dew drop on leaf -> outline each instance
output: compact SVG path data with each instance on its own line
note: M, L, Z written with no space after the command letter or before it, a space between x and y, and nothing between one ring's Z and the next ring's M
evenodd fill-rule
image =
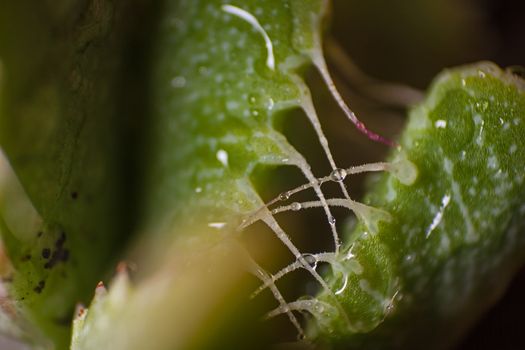
M346 170L345 169L337 168L332 171L330 175L330 179L335 182L341 182L346 178L347 174Z
M293 211L297 211L301 210L302 206L301 204L297 202L293 202L290 206L291 210Z
M279 200L284 201L288 200L290 197L290 193L288 192L283 192L278 196Z
M317 267L318 260L317 259L314 255L308 253L304 253L303 255L302 253L302 258L315 270Z

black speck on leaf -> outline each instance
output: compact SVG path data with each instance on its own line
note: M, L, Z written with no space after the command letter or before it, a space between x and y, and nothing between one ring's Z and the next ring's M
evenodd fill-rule
M43 280L39 281L38 285L33 289L36 293L40 294L44 288L45 286L45 282L46 281Z
M50 249L48 248L44 248L42 251L42 256L44 259L48 259L50 257L51 253Z

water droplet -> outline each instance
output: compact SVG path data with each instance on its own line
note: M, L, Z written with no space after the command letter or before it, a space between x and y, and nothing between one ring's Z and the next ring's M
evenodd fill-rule
M446 128L447 124L447 121L446 120L438 119L440 120L436 120L434 125L435 125L436 128Z
M287 191L288 192L282 192L278 197L280 201L285 201L289 199L291 194Z
M250 95L248 99L249 103L251 104L255 104L257 102L257 98L253 95Z
M272 209L271 212L272 215L274 215L278 213L278 210L276 209Z
M346 170L345 169L337 168L332 171L330 175L330 179L335 182L341 182L346 178L347 174Z
M478 70L478 75L480 78L484 78L486 77L486 73L481 70Z
M318 260L317 259L314 255L307 253L303 254L302 253L302 258L315 270L317 267Z
M292 211L298 211L302 209L302 205L301 204L297 202L292 202L294 203L291 203L290 207Z
M251 115L257 117L255 116L259 116L259 111L255 109L251 109L250 111Z
M221 149L219 149L216 154L216 156L217 160L225 166L228 166L228 154L225 150Z
M335 217L331 216L328 219L329 224L333 226L336 224L336 220Z

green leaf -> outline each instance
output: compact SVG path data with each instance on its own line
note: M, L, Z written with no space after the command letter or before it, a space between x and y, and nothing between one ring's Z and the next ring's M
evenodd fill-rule
M2 5L0 53L3 67L0 119L0 143L14 171L9 183L21 189L4 201L2 234L15 269L11 295L62 349L74 303L84 300L123 243L126 226L121 217L123 202L122 173L119 167L125 149L120 134L119 101L120 71L117 66L122 49L122 8L101 0L83 3L43 4L18 3ZM171 1L166 4L166 14L160 26L152 87L155 107L151 119L151 154L142 165L149 181L145 187L143 228L150 233L160 226L168 238L181 232L197 232L198 226L184 231L184 226L197 222L212 232L225 221L239 221L240 215L262 204L247 178L257 164L295 164L304 161L273 128L271 115L309 102L308 90L295 72L319 47L315 40L324 6L324 1L230 3L229 8L219 1ZM12 210L13 201L22 203L25 210ZM34 227L18 226L25 219L36 223ZM172 215L186 219L172 225ZM256 16L260 29L246 13ZM19 41L12 40L11 33L17 33Z
M2 2L0 9L0 58L2 66L0 108L0 144L14 171L3 188L1 216L3 220L2 235L15 271L9 288L10 296L56 343L59 348L66 348L70 330L69 326L76 302L87 299L108 263L124 244L126 223L123 219L121 198L126 197L120 166L124 155L122 139L126 125L119 116L119 63L122 46L124 7L115 7L111 1L94 0L85 2ZM14 183L20 190L9 193ZM22 207L13 207L18 202Z
M522 251L525 241L522 234L525 197L523 166L525 159L525 84L521 79L488 62L443 72L436 80L425 102L413 109L401 140L401 147L390 156L390 161L405 157L416 166L418 174L415 182L409 185L403 184L390 174L383 174L366 197L366 203L390 213L392 220L380 222L377 232L370 231L363 223L359 224L348 238L345 249L338 260L344 267L329 278L333 291L345 286L337 295L349 322L338 312L316 314L321 322L311 328L310 336L344 347L388 348L394 345L405 348L417 348L424 344L431 348L442 348L454 344L466 329L502 295L514 273L524 262ZM318 300L334 307L334 297L323 291Z
M362 170L384 170L363 204L351 201L342 182L352 169L339 169L332 158L307 87L301 77L302 69L313 64L350 120L373 139L381 138L367 131L346 106L333 86L322 54L320 34L328 2L321 0L254 1L173 0L165 1L154 40L151 78L140 88L152 108L147 120L147 155L139 161L144 182L132 190L140 199L139 231L144 234L135 251L146 260L141 267L150 278L141 276L132 288L121 273L110 292L98 287L93 304L74 321L73 349L168 347L201 348L219 344L222 333L236 338L256 331L238 332L237 325L258 327L252 312L234 317L248 302L241 267L247 267L271 290L279 305L269 316L286 313L302 337L302 328L292 311L307 311L315 316L307 331L308 339L341 347L417 346L429 341L436 346L449 345L500 295L517 267L523 262L519 252L525 244L518 234L523 223L523 119L525 104L522 82L489 63L450 71L437 80L426 102L413 111L399 148L393 152L390 162L364 166ZM118 91L126 80L118 66L123 51L126 11L106 0L33 5L26 1L0 6L0 52L1 66L0 143L14 171L5 166L1 169L0 229L14 267L11 298L61 348L65 348L72 305L85 299L122 247L130 219L122 215L127 206L121 162L129 144L120 132L122 107ZM233 243L245 227L259 220L268 225L296 259L286 270L305 269L322 285L318 296L287 303L268 274ZM319 200L267 208L249 179L256 166L272 167L284 165L300 168L308 183L297 190L313 188ZM334 252L302 255L276 220L273 214L322 206L334 239ZM333 171L330 175L317 180L304 157L293 148L275 125L277 117L299 108L313 127ZM329 206L345 206L354 211L360 222L342 246ZM325 198L320 184L338 182L346 198ZM322 278L316 270L318 261L329 262L334 272ZM297 191L292 189L270 204L285 201ZM14 41L8 34L17 32L21 41Z
M238 223L239 215L258 208L262 202L249 181L250 174L258 164L272 165L297 164L299 156L286 140L273 126L274 116L286 110L303 106L309 97L307 88L296 73L297 69L309 60L325 4L317 1L257 1L229 2L225 8L223 1L168 1L165 10L166 16L161 20L152 86L154 111L152 123L148 187L151 191L147 195L145 210L150 225L164 225L166 220L173 220L193 228L223 222L232 230ZM162 232L172 232L163 226ZM270 56L274 65L268 63Z

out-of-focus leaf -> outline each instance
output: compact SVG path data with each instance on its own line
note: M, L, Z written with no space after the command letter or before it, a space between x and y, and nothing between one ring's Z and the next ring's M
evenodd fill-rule
M62 348L66 347L74 305L80 300L86 300L101 272L123 244L122 215L119 205L123 192L119 158L124 154L122 142L123 118L118 118L120 65L125 14L123 5L103 0L67 1L58 3L46 1L3 1L0 5L0 59L2 67L0 107L0 144L24 190L17 193L22 197L14 198L4 192L4 209L1 214L4 219L16 201L25 205L16 215L29 221L37 217L38 224L30 230L19 230L20 226L12 226L13 221L6 220L2 228L2 235L15 271L8 287L10 296Z

